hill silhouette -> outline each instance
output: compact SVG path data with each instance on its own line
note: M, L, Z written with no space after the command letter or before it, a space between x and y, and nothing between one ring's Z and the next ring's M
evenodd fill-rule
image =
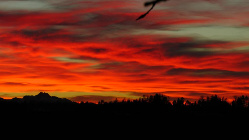
M40 92L40 93L34 96L24 96L21 101L27 103L27 102L38 103L70 103L73 102L65 98L59 98L55 96L51 96L47 93L43 92Z

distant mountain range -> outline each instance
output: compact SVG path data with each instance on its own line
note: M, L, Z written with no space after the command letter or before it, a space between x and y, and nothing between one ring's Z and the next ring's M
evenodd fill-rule
M40 93L34 96L30 95L27 95L22 98L16 98L16 97L10 100L5 100L1 98L0 101L12 102L17 103L72 103L72 101L68 99L64 98L60 98L55 96L51 96L47 93L43 92L40 92Z

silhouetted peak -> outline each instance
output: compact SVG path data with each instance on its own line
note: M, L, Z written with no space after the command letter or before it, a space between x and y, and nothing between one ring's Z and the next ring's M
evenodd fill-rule
M41 98L45 98L43 99L47 98L47 99L52 97L47 93L43 92L40 92L39 94L34 97Z
M71 101L65 98L60 98L55 96L51 96L47 93L43 92L40 92L40 93L34 96L24 96L23 99L24 102L29 102L44 103L71 103Z

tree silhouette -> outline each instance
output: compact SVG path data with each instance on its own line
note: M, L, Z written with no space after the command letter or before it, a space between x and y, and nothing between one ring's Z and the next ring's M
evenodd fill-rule
M232 101L232 106L239 108L247 108L248 106L249 101L248 96L245 96L243 95L239 97L233 97L235 98L233 102Z
M162 94L156 94L142 97L138 99L130 100L120 100L116 99L112 101L108 102L102 100L97 104L89 102L84 102L78 103L65 99L51 96L47 93L42 92L37 95L33 96L25 96L22 98L14 98L10 100L7 100L0 98L0 113L15 116L16 114L20 114L27 115L36 114L39 116L43 116L47 114L52 115L59 116L63 115L70 116L79 117L87 119L93 119L99 117L103 119L112 118L139 118L144 117L157 120L158 118L165 119L176 119L180 116L190 119L199 116L203 117L212 115L216 117L220 117L249 116L249 109L248 105L249 101L248 97L243 95L234 99L231 103L228 103L226 98L215 95L205 97L201 97L198 101L192 102L181 97L178 98L171 102L169 97Z
M173 101L173 106L180 107L184 106L184 102L185 100L182 96L181 98L177 98L179 99Z

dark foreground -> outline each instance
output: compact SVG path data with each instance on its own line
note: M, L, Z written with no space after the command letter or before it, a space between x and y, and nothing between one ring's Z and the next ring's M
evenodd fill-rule
M107 126L115 128L128 127L129 129L142 128L149 126L180 129L187 129L190 127L203 128L212 127L213 129L217 129L221 126L236 125L247 125L249 116L248 99L246 96L237 97L232 103L225 102L226 100L215 95L205 99L201 98L198 102L192 103L185 101L182 97L172 102L168 101L168 97L158 94L136 100L118 101L106 102L102 101L98 104L88 103L76 103L66 99L62 99L48 95L47 93L41 93L35 96L26 96L22 99L2 100L0 102L0 111L2 124L18 126L46 127L46 129L61 128L67 126L67 128L74 127L86 127L98 129L107 127Z

